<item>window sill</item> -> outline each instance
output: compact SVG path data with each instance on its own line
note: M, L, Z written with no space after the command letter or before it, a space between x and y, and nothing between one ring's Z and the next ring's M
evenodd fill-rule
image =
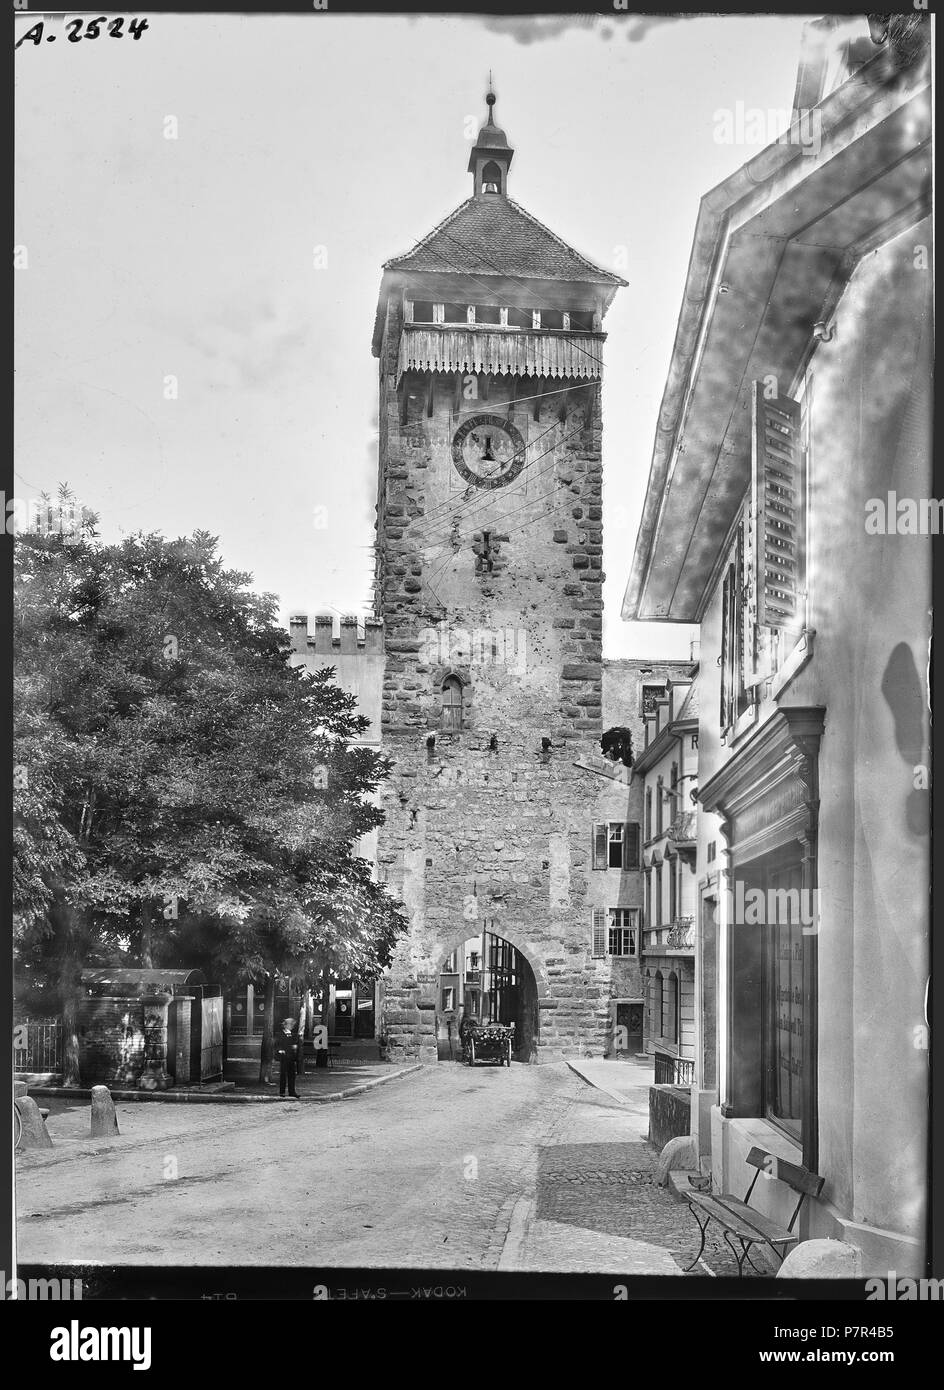
M746 1142L747 1147L760 1147L786 1162L803 1166L803 1155L801 1146L787 1135L784 1131L767 1120L760 1117L746 1117L736 1118L724 1116L724 1108L720 1107L724 1123Z

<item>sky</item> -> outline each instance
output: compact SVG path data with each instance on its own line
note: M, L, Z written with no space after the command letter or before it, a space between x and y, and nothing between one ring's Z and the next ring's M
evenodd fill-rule
M16 494L29 499L64 482L99 515L104 539L147 529L178 537L201 528L218 536L226 564L253 573L255 588L277 594L283 622L294 612L367 613L370 604L377 455L377 367L370 344L383 261L408 250L472 192L466 166L492 71L498 121L515 149L508 194L584 255L627 279L604 323L604 655L687 658L692 628L620 620L699 201L762 146L723 142L739 104L769 112L769 138L785 129L794 90L802 20L796 17L345 17L315 12L296 16L154 15L141 36L67 42L61 15L46 22L59 41L17 49L15 243L26 250L16 275ZM17 38L38 18L18 16ZM758 122L739 121L733 128L753 134Z

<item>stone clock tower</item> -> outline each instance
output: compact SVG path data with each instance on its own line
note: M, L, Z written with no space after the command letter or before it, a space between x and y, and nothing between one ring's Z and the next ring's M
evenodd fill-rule
M390 1056L433 1060L454 1046L460 1010L516 1023L516 1058L540 1061L604 1046L609 1014L602 963L595 958L589 884L593 787L574 761L598 754L602 723L602 524L601 389L604 316L622 279L583 258L508 196L513 151L494 120L495 96L488 93L488 115L469 157L472 195L412 249L385 264L372 346L379 361L379 466L375 616L383 621L385 659L381 738L395 770L383 793L386 818L377 849L381 876L408 907L411 925L386 980L383 1024Z

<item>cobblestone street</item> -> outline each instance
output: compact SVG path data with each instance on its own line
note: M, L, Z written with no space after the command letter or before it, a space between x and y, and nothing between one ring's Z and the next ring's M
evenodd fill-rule
M443 1062L336 1105L191 1105L160 1103L118 1105L121 1136L109 1142L87 1138L88 1103L48 1102L54 1149L17 1155L18 1257L28 1264L59 1263L381 1266L679 1275L698 1249L697 1228L685 1204L652 1182L657 1155L645 1141L646 1090L652 1071L620 1067L620 1075L640 1077L622 1101L590 1086L565 1065L464 1068ZM734 1261L720 1241L708 1242L702 1274L734 1274Z

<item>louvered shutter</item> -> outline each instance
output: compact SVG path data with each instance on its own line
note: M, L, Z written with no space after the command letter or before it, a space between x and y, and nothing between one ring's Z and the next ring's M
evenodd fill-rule
M730 626L731 608L732 569L728 567L722 584L721 619L721 635L719 663L721 671L720 698L720 724L722 729L727 729L732 722L730 717L731 685L729 670L732 641L732 634Z
M592 869L606 869L608 862L607 842L608 834L607 823L595 823L593 827L592 858Z
M772 401L765 399L762 382L754 382L753 401L752 495L754 584L758 623L772 628L790 628L802 623L802 604L805 508L799 403L783 394Z
M623 846L623 862L622 866L624 870L638 870L640 866L640 827L638 823L626 823L624 827Z
M592 909L592 946L591 953L594 958L606 956L606 914L604 909Z

